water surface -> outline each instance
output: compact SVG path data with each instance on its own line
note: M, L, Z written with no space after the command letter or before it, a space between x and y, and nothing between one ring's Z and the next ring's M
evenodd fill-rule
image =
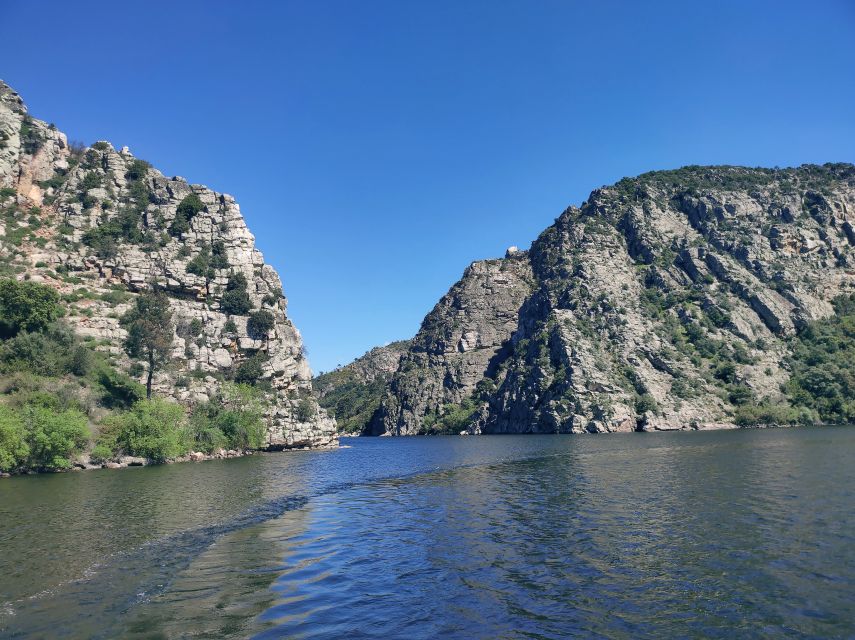
M594 436L526 436L346 439L347 449L269 454L240 459L124 470L23 477L0 482L0 636L23 637L498 638L783 637L855 637L855 427L840 428Z

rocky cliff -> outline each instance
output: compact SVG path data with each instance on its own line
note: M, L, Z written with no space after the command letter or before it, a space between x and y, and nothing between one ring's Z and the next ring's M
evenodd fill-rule
M125 148L118 151L105 141L87 147L69 143L67 137L51 125L31 117L18 94L0 82L0 184L3 212L0 222L0 263L4 274L49 284L60 292L72 310L66 321L127 371L141 376L120 347L126 334L119 321L137 293L156 287L168 292L176 323L171 365L154 378L154 391L190 405L214 395L223 379L251 380L266 388L273 401L268 412L268 443L271 448L333 445L336 426L312 397L310 371L302 350L301 336L287 316L287 303L278 273L264 261L233 197L176 177L166 177Z
M753 169L737 167L689 167L674 171L653 172L594 191L580 207L570 207L524 252L510 251L504 259L475 262L427 316L393 377L368 430L374 434L410 434L435 432L594 432L732 427L747 406L786 405L794 338L803 328L834 313L833 300L855 288L855 166L840 164L787 169Z

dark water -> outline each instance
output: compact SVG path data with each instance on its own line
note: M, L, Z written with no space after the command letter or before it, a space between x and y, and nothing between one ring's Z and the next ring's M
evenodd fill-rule
M660 434L344 440L350 447L335 451L261 455L246 459L0 480L0 637L29 637L490 638L855 638L855 427L817 429Z

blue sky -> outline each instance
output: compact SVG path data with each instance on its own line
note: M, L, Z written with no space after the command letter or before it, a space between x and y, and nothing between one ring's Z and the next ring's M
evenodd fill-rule
M501 256L509 245L525 247L568 205L581 203L593 188L649 170L696 164L795 165L807 162L855 161L855 4L851 0L695 2L412 1L198 2L52 2L0 0L0 77L21 92L35 116L54 122L73 139L123 144L167 173L235 195L264 255L282 274L291 316L303 334L314 371L328 370L379 344L414 335L425 314L473 260Z

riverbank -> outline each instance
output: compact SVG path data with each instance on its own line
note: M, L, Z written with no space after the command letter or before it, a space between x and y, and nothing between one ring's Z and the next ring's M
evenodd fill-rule
M339 447L337 440L320 446L303 446L286 448L256 449L237 450L233 449L220 449L209 454L199 451L192 451L184 455L160 461L153 460L138 456L125 456L103 461L93 461L89 458L83 458L73 461L71 467L64 469L24 469L11 472L0 472L0 478L6 478L27 475L57 474L106 469L122 469L134 467L153 466L191 462L201 462L245 457L261 453L273 453L303 451L332 450Z

